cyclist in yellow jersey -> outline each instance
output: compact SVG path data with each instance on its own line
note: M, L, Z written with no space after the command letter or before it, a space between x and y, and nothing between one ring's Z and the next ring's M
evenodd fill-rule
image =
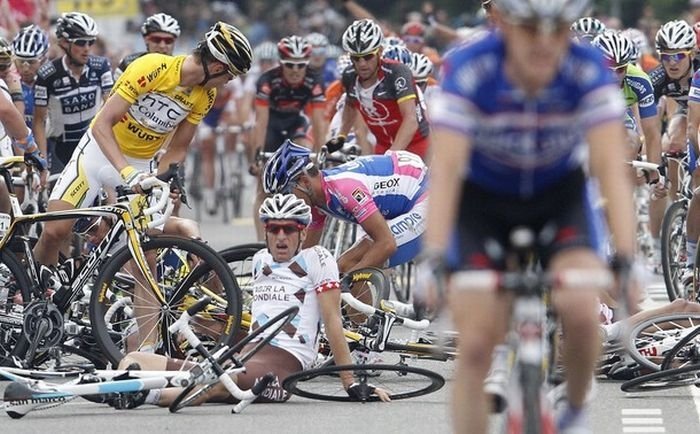
M137 183L149 172L151 159L162 146L167 136L173 134L167 150L160 160L160 167L168 167L170 163L182 162L197 125L210 109L216 95L215 88L248 71L251 65L252 51L247 39L237 28L219 21L206 34L191 55L173 57L152 53L135 60L119 79L106 103L98 113L77 147L52 192L48 206L49 211L67 210L91 204L102 186L112 188L126 183L136 192L143 192ZM43 265L55 265L58 260L58 245L69 236L73 221L48 221L35 248L36 259Z

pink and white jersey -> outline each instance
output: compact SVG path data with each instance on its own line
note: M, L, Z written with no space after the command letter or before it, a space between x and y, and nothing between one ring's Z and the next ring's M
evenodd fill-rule
M326 291L340 288L339 275L336 261L326 249L320 246L316 246L301 251L288 262L276 263L267 249L261 250L253 256L253 293L252 312L253 324L250 330L254 330L289 307L298 306L299 312L289 325L280 332L269 344L288 351L298 359L305 370L316 359L318 346L318 335L322 318L316 295Z
M389 151L382 155L364 156L334 168L322 170L321 182L326 198L326 206L313 208L312 229L321 229L327 215L360 224L376 212L380 212L388 220L406 214L413 209L415 204L427 198L427 167L418 155L405 151Z

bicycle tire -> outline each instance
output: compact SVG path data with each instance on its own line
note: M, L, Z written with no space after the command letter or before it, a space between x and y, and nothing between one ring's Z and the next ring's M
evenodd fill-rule
M155 236L142 243L143 252L150 258L158 258L154 274L165 297L154 310L154 301L135 306L130 310L143 321L150 321L146 327L147 337L154 332L159 338L157 352L174 357L183 356L185 349L175 341L166 329L189 305L206 293L215 293L220 301L214 300L203 313L198 314L197 331L204 342L215 344L231 344L240 326L241 312L241 293L231 272L224 260L210 247L201 241L169 236ZM128 309L118 305L132 296L132 303L140 303L133 294L139 279L131 271L136 268L132 263L133 258L128 246L124 246L110 258L99 275L91 296L89 312L94 335L100 348L109 361L115 366L125 354L123 350L128 339L132 351L134 338L138 349L143 341L129 333L130 327L140 326ZM112 317L116 316L117 322L108 326L105 321L105 315L111 307L115 307ZM133 285L125 287L123 275L132 276ZM150 319L138 312L146 312L149 308L153 314ZM198 264L189 270L190 261Z
M680 276L685 264L681 253L685 251L685 223L688 204L687 200L683 199L675 202L667 209L663 217L661 233L661 258L664 280L669 301L672 301L677 298L682 294L683 290L680 286Z
M700 364L694 364L677 368L653 372L624 382L621 386L622 391L630 393L649 391L665 390L673 388L682 387L695 384L700 378Z
M341 402L348 402L352 401L345 391L338 377L339 371L353 371L359 383L371 380L376 386L387 390L392 401L416 397L435 392L444 386L445 380L441 375L427 369L401 365L391 365L371 364L369 365L352 365L330 366L298 372L287 377L283 382L283 387L288 393L311 399ZM393 372L406 383L406 377L411 374L422 378L421 382L426 383L411 390L393 393L398 390L400 382L387 377L383 372L377 375L377 371ZM326 393L312 392L308 390L312 384L327 391ZM373 395L366 398L368 402L378 401L379 397ZM318 384L313 384L316 379Z
M542 384L542 368L539 366L535 366L520 364L519 369L519 378L522 396L523 434L539 434L542 432L541 401L540 396Z
M19 291L22 301L22 310L29 304L32 298L32 289L35 285L27 273L26 268L18 257L8 249L4 249L0 254L0 279L4 282L0 286L0 290L8 289L6 295L0 302L3 306L0 315L7 317L0 321L0 336L7 336L7 340L0 341L0 362L9 357L16 357L22 360L30 344L22 330L24 321L23 315L16 318L20 322L11 321L14 317L11 313L16 303L16 296Z
M297 306L292 306L274 317L264 324L250 333L244 338L219 356L217 360L217 364L221 364L230 359L236 354L240 352L246 345L256 339L263 333L278 323L277 327L243 355L235 358L234 367L244 366L246 362L264 346L266 345L290 323L297 314L299 309ZM200 389L190 395L190 392L199 385L193 384L188 386L181 392L169 406L169 412L174 413L190 404L217 384L216 382L204 386Z
M643 367L655 371L659 371L663 362L662 358L666 352L677 344L674 337L680 340L684 335L682 330L700 326L700 313L695 313L664 315L645 320L634 326L628 335L627 347L629 354L633 360ZM687 320L689 326L683 325ZM657 363L653 358L660 359Z

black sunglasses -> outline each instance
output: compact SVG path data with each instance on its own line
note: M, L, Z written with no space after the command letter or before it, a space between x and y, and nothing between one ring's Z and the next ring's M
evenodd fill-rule
M75 45L80 47L91 46L95 44L96 40L94 39L74 39L70 41L70 42Z
M372 60L372 58L378 54L378 50L375 50L371 52L363 55L351 55L350 57L351 61L356 62L362 59L366 61L368 61Z

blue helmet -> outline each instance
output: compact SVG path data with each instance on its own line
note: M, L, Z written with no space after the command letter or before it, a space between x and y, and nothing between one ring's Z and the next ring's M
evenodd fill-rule
M385 48L382 54L382 59L389 59L397 61L406 65L410 67L412 63L411 52L407 47L401 46L396 45Z
M35 25L31 25L21 29L15 37L13 41L13 50L15 55L19 58L37 58L46 54L49 48L49 42L48 38L41 28Z
M263 176L263 189L268 194L272 194L279 193L286 194L290 192L294 185L294 181L303 173L314 165L310 156L311 151L307 148L296 144L290 140L286 140L276 152L269 159L264 167Z

